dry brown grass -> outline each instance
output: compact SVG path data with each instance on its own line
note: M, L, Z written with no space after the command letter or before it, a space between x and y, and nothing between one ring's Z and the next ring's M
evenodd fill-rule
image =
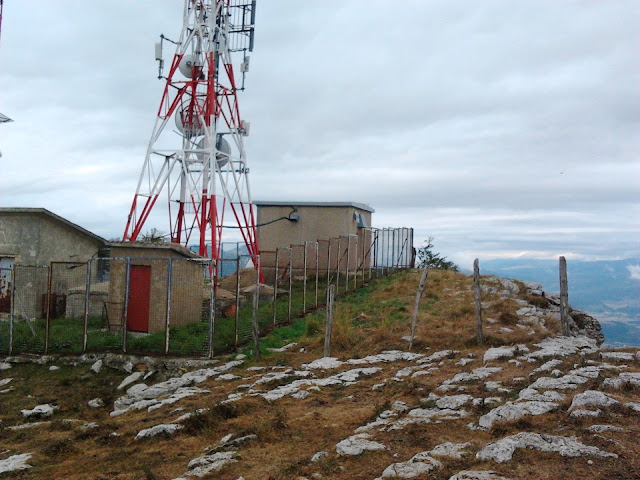
M598 422L622 426L626 431L615 436L616 444L587 430L587 421L572 421L568 416L569 399L552 413L497 425L489 432L467 430L466 426L492 407L468 407L471 417L445 422L411 426L395 432L376 432L375 438L389 447L385 451L348 458L335 455L335 444L353 434L355 429L375 419L397 399L411 406L433 406L422 400L446 380L462 370L469 371L482 365L482 356L487 346L533 342L558 326L546 318L547 332L536 328L533 336L516 327L511 333L498 330L508 324L500 316L514 315L520 304L493 294L483 294L484 316L500 320L494 325L485 322L485 347L475 345L475 315L470 277L452 272L431 271L419 310L415 351L427 354L443 349L463 350L444 361L429 375L397 381L390 379L397 370L411 364L378 365L385 370L350 386L323 387L302 400L289 397L270 403L259 397L247 397L228 405L220 404L239 384L252 382L251 373L241 369L233 372L246 377L228 382L210 380L200 385L211 393L187 398L175 405L150 412L135 411L110 419L107 409L89 409L86 401L99 396L111 403L119 393L114 389L126 374L106 369L98 375L86 374L89 366L67 367L52 373L43 365L20 365L9 371L16 389L1 397L0 419L6 425L21 423L19 409L53 401L61 406L50 425L22 431L0 430L0 450L15 453L34 452L31 470L5 476L9 479L170 480L186 472L188 462L232 432L236 436L255 434L259 438L242 446L238 453L239 462L205 478L225 480L248 479L285 480L321 473L324 479L376 479L390 463L404 461L443 442L472 442L471 452L504 436L523 431L578 436L584 442L618 454L620 459L598 459L590 466L585 459L568 459L558 455L518 450L514 461L504 465L477 461L472 453L459 460L445 460L442 468L423 478L446 479L463 469L495 470L506 476L519 479L638 478L640 417L625 407L610 408ZM333 337L332 355L344 359L374 354L386 349L405 349L415 295L420 272L410 272L372 282L366 289L344 296L337 305ZM299 365L321 357L323 326L319 323L299 342L304 352L293 350L264 357L262 365ZM538 365L525 362L518 366L505 360L494 362L503 369L490 377L512 391L499 396L512 401L530 382L528 374ZM133 442L136 432L203 408L210 409L184 422L185 428L172 437ZM497 395L486 390L484 382L469 382L464 392L479 398ZM565 371L599 357L568 357L559 368ZM80 425L60 422L65 417L97 422L100 427L84 431ZM634 389L610 392L622 402L637 400L638 391ZM312 456L323 449L331 454L318 463L309 462ZM476 358L463 368L455 363L469 354ZM372 385L388 380L382 390L373 390ZM599 388L602 378L584 388ZM513 377L525 377L525 382L513 383ZM177 405L183 410L169 414ZM617 372L606 372L602 375L615 376Z

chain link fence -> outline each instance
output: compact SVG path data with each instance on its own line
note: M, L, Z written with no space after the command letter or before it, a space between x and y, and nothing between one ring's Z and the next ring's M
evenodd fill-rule
M0 354L35 353L127 352L137 354L180 355L210 357L215 354L234 350L251 342L256 331L262 336L274 328L291 323L293 319L325 305L327 285L335 285L337 296L353 291L372 279L414 266L413 229L398 228L394 229L360 229L359 234L309 242L262 252L259 256L249 256L236 244L217 260L165 258L94 258L86 263L53 261L49 267L16 266L0 274Z
M9 353L32 353L41 354L46 353L47 323L42 311L46 309L47 299L47 285L49 273L49 267L13 265L9 321Z
M0 355L4 355L9 354L10 348L10 328L9 321L11 310L11 301L13 285L13 268L0 268Z

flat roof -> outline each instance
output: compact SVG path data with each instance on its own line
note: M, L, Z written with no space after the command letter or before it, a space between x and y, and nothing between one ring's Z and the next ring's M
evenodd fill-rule
M169 250L190 258L201 258L201 256L189 249L179 244L173 243L136 242L126 241L123 242L119 241L117 242L107 242L107 247L118 248L147 249Z
M282 201L253 201L252 203L257 206L283 206L306 207L352 207L372 213L376 212L373 208L365 204L356 202L314 202Z

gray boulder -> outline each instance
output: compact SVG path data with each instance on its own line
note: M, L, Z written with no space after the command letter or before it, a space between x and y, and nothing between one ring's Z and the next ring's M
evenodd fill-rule
M476 454L476 458L483 460L492 460L498 463L503 463L511 460L515 450L521 448L538 450L544 452L553 452L565 457L582 457L587 456L591 457L614 458L619 457L615 454L607 452L595 447L585 445L578 441L576 437L566 437L526 432L522 432L502 439L496 442L490 443L484 447L481 451Z

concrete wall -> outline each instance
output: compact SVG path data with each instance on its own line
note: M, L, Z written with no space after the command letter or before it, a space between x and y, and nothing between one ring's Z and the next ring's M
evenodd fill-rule
M274 273L275 257L272 253L277 249L294 245L293 258L293 276L299 278L304 272L304 243L319 241L318 266L320 272L326 272L328 264L330 269L344 271L348 268L350 272L368 267L371 257L369 247L372 238L371 233L372 212L363 208L359 208L357 204L345 204L337 205L315 204L266 205L259 202L257 206L257 223L264 226L258 227L258 243L262 253L261 258L265 281L272 282ZM315 275L315 246L309 245L307 249L307 275ZM286 266L289 260L286 252L282 252L278 259L280 281L284 281L287 274ZM353 212L363 215L368 228L359 228ZM278 219L290 216L293 211L300 215L296 222Z
M151 289L150 294L149 333L164 330L165 326L167 309L168 267L167 257L175 259L173 263L170 322L172 326L183 325L200 321L202 317L204 277L204 267L196 262L188 261L185 257L174 251L161 248L155 248L151 246L143 248L112 247L111 253L112 257L131 257L131 265L145 265L151 267ZM111 265L109 277L109 297L107 303L109 322L112 329L123 322L124 305L126 281L126 260L114 260Z
M15 257L15 264L29 265L48 266L51 261L71 261L84 262L96 254L103 245L98 239L85 235L69 226L59 222L55 219L46 215L37 213L8 213L0 212L0 256L10 256Z
M261 250L272 251L279 247L287 247L291 245L300 245L307 241L326 240L330 238L358 234L360 230L353 215L354 211L363 215L369 227L371 226L371 212L351 206L298 206L294 204L290 206L277 206L257 205L257 223L261 225L282 217L288 217L295 207L300 219L296 222L291 222L287 220L281 220L258 228L258 242Z
M85 262L97 253L105 245L102 240L59 220L42 209L35 209L28 211L5 211L9 209L0 212L0 257L13 257L16 265L22 265L15 273L16 288L20 291L16 299L14 311L17 317L33 319L42 317L46 303L43 299L47 290L47 273L44 268L33 270L28 267L49 267L52 261ZM86 269L68 270L64 275L55 277L52 282L53 290L65 295L68 289L84 284Z

